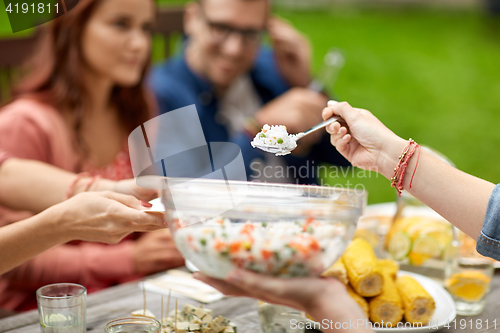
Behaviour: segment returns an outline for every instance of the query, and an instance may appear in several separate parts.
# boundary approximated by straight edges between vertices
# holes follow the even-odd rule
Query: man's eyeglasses
[[[249,47],[256,46],[262,39],[265,33],[265,29],[242,29],[230,26],[226,24],[214,22],[211,21],[207,18],[202,9],[200,9],[200,14],[203,19],[209,28],[210,32],[212,36],[212,40],[214,44],[222,44],[228,39],[230,35],[235,34],[240,36],[242,40],[244,45]]]

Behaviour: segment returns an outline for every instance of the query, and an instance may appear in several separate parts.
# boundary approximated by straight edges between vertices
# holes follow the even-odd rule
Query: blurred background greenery
[[[336,6],[320,10],[296,11],[277,7],[275,13],[290,21],[311,40],[314,52],[313,68],[317,71],[321,65],[324,54],[333,46],[340,48],[346,57],[346,63],[335,85],[335,91],[340,99],[349,101],[352,105],[369,109],[397,134],[405,138],[411,137],[421,144],[430,146],[445,154],[462,170],[493,182],[500,184],[500,24],[479,9],[440,9],[414,6],[403,8],[382,7],[378,8]],[[389,187],[389,181],[373,173],[367,178],[360,178],[357,172],[346,177],[327,175],[324,179],[331,184],[364,184],[369,192],[369,203],[375,203],[395,200],[395,191]],[[0,0],[0,33],[2,38],[11,36],[6,13]],[[185,1],[164,1],[161,5],[179,5]]]

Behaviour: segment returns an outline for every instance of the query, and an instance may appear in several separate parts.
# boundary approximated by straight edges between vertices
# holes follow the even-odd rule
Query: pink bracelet
[[[77,174],[75,178],[71,183],[68,188],[66,194],[66,200],[72,197],[73,191],[75,186],[78,182],[80,180],[85,177],[90,177],[90,174],[87,172],[84,172]]]
[[[84,192],[88,191],[93,184],[98,181],[101,177],[101,176],[97,175],[99,176],[96,176],[92,177],[85,187],[83,191]]]
[[[404,187],[404,179],[407,167],[412,156],[413,156],[417,149],[419,149],[416,165],[414,170],[410,181],[409,188],[411,188],[412,183],[418,164],[420,153],[420,146],[414,141],[410,138],[408,143],[403,150],[402,154],[399,156],[399,160],[397,165],[394,171],[394,176],[390,179],[391,183],[391,187],[395,187],[400,197]]]

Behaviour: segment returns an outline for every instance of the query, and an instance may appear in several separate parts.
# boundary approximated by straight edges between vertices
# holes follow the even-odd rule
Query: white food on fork
[[[295,134],[288,134],[286,127],[281,125],[271,126],[265,124],[260,132],[256,136],[251,143],[252,147],[260,149],[267,152],[273,153],[277,156],[281,156],[289,154],[297,147],[296,141],[311,133],[323,128],[336,121],[339,121],[340,117],[334,117],[322,122],[303,132]]]
[[[289,154],[297,146],[296,141],[297,140],[294,135],[288,134],[286,127],[281,125],[271,126],[265,124],[260,132],[256,136],[251,143],[254,148],[256,147],[265,151],[273,153],[276,153],[277,156]]]

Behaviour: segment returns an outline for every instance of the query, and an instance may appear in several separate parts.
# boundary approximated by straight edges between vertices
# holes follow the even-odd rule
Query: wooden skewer
[[[167,317],[168,317],[170,310],[169,312],[170,304],[171,294],[171,290],[170,288],[169,292],[167,304]]]
[[[162,328],[163,316],[163,294],[161,297],[161,305],[160,320],[160,324],[162,325],[160,325]]]
[[[142,284],[143,293],[144,305],[144,309],[143,314],[145,317],[146,313],[146,293],[144,285],[144,281]]]
[[[177,328],[177,306],[178,308],[177,304],[177,300],[178,301],[176,297],[176,301],[175,314],[175,318],[174,320],[175,326],[174,330],[175,328],[175,333],[178,333]]]

